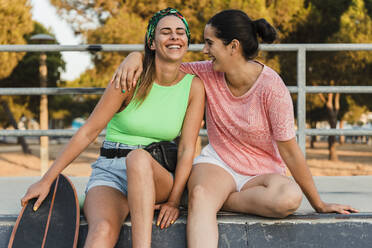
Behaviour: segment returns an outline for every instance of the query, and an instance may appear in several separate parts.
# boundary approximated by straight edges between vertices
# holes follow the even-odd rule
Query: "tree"
[[[39,53],[31,52],[27,52],[24,56],[13,69],[9,76],[0,80],[0,87],[9,87],[13,88],[22,87],[40,87],[39,70],[38,66],[39,62]],[[0,119],[0,123],[6,126],[11,125],[18,130],[17,121],[23,116],[38,119],[39,113],[40,96],[29,96],[3,96],[1,102],[6,115],[0,115],[4,117]],[[65,63],[62,59],[61,53],[57,52],[52,52],[47,55],[48,78],[47,82],[49,87],[56,87],[59,82],[61,71],[63,71],[65,67]],[[31,36],[38,33],[45,33],[53,36],[49,31],[40,24],[36,22],[30,22],[33,24],[33,28],[32,32],[24,34],[24,38],[27,43],[33,43],[30,39]],[[60,107],[55,106],[54,99],[61,96],[50,96],[50,114],[52,115],[56,112],[60,111]],[[23,152],[28,152],[26,148]],[[26,147],[24,144],[21,146]]]
[[[203,43],[203,33],[204,27],[211,16],[224,9],[234,8],[244,10],[252,19],[265,18],[270,22],[277,26],[281,37],[286,36],[289,31],[292,30],[297,16],[302,16],[304,1],[292,0],[290,5],[284,0],[269,1],[255,0],[192,0],[184,1],[180,0],[174,1],[160,0],[155,2],[147,0],[113,0],[83,1],[51,0],[52,4],[57,7],[59,14],[70,23],[76,33],[80,33],[86,38],[87,42],[92,44],[97,43],[124,44],[143,43],[148,19],[158,10],[171,6],[180,10],[187,19],[189,23],[191,31],[191,43]],[[107,83],[116,68],[126,55],[126,53],[106,53],[96,52],[93,57],[95,68],[88,71],[81,78],[79,83],[84,84],[94,81],[96,86],[104,87]],[[279,69],[277,59],[263,54],[260,58],[266,61],[276,69]],[[207,57],[199,53],[188,53],[184,61],[188,61],[198,59],[206,59]],[[286,8],[282,12],[278,8]]]
[[[371,40],[371,22],[366,9],[363,4],[363,0],[329,0],[325,1],[317,0],[308,0],[307,7],[310,11],[306,17],[301,19],[296,25],[295,31],[291,33],[284,39],[283,43],[362,43],[360,42],[369,43]],[[366,52],[312,52],[307,54],[307,66],[308,64],[307,81],[308,85],[356,85],[360,84],[362,77],[366,78],[370,78],[370,69],[370,53]],[[319,94],[315,97],[307,99],[312,101],[323,102],[324,109],[326,109],[328,122],[332,128],[336,128],[337,121],[341,119],[344,113],[347,112],[348,105],[343,95],[330,93],[328,94]],[[283,54],[281,58],[280,63],[284,77],[292,78],[289,82],[295,81],[295,55]],[[329,143],[330,159],[337,160],[334,137],[330,136]],[[357,27],[356,23],[361,27],[356,31]],[[353,94],[353,97],[360,97]],[[313,105],[308,100],[308,104]]]
[[[27,52],[23,59],[21,60],[13,70],[10,76],[2,80],[1,83],[4,87],[40,87],[39,68],[40,53],[36,52]],[[47,52],[47,61],[46,61],[48,70],[47,74],[48,78],[47,79],[48,87],[57,87],[57,84],[63,84],[60,80],[61,71],[65,70],[65,63],[60,52]],[[21,105],[29,104],[29,108],[28,108],[35,118],[38,118],[39,114],[39,108],[40,96],[25,96],[21,97],[18,97],[16,101]],[[55,36],[38,22],[33,22],[33,31],[25,35],[25,38],[28,44],[34,44],[36,43],[29,38],[34,35],[40,33],[48,34],[53,37]],[[53,101],[54,96],[48,98]]]
[[[0,0],[0,19],[1,23],[0,30],[0,44],[25,44],[24,35],[31,31],[32,31],[32,23],[31,19],[30,6],[27,0],[21,0],[13,2],[5,0]],[[11,73],[13,69],[22,58],[25,53],[0,52],[0,80],[6,77]],[[18,128],[16,122],[13,117],[11,110],[10,110],[7,97],[0,96],[0,104],[2,107],[0,116],[6,116],[9,118],[9,122],[16,128]],[[28,153],[29,150],[23,138],[19,138],[18,142],[22,144],[23,151]]]
[[[30,10],[31,8],[27,0],[10,1],[6,0],[0,0],[0,19],[1,23],[0,28],[0,44],[25,44],[26,42],[24,38],[24,35],[32,31],[32,23]],[[1,52],[0,55],[0,61],[4,62],[0,64],[0,79],[4,78],[10,75],[13,69],[17,64],[19,60],[21,60],[25,53]]]
[[[328,42],[339,43],[337,42],[352,43],[367,43],[371,41],[372,33],[372,22],[364,5],[364,0],[352,0],[347,10],[341,16],[338,32],[329,37]],[[354,52],[349,51],[334,53],[332,57],[332,71],[338,71],[337,76],[333,75],[339,85],[360,85],[360,82],[365,81],[365,78],[369,78],[371,74],[366,69],[367,65],[372,63],[372,56],[370,52],[366,51]],[[329,112],[329,122],[332,128],[336,128],[339,112],[338,94],[336,94],[334,104],[331,104],[334,94],[329,94],[327,103],[326,105]],[[334,136],[329,136],[330,158],[332,160],[337,160],[337,156],[335,150],[335,143]],[[354,99],[357,96],[353,95]],[[356,78],[355,75],[359,75]]]

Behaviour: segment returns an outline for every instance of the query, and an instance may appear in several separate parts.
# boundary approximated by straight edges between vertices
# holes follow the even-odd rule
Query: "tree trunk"
[[[342,146],[345,142],[345,136],[343,135],[339,137],[339,142]],[[339,128],[342,129],[343,129],[344,121],[345,120],[340,120],[340,124]]]
[[[334,161],[338,161],[338,157],[336,147],[335,136],[329,136],[328,139],[329,158],[329,160]]]
[[[317,136],[315,135],[313,136],[311,136],[310,144],[310,148],[313,149],[315,148],[315,145],[314,145],[317,140]],[[310,122],[310,124],[312,129],[316,128],[316,123],[317,122],[314,121]]]
[[[328,121],[330,125],[331,128],[333,129],[337,127],[337,117],[339,110],[339,93],[336,93],[335,98],[334,96],[334,101],[333,103],[333,98],[334,94],[329,92],[327,102],[326,104],[328,113]],[[338,157],[336,147],[336,142],[335,136],[329,136],[328,141],[329,156],[329,160],[333,161],[337,161]]]
[[[1,100],[0,98],[1,105],[3,106],[4,110],[8,116],[9,119],[12,126],[16,129],[18,129],[18,126],[10,109],[7,102],[5,100]],[[32,153],[31,152],[26,142],[24,137],[18,137],[18,144],[21,144],[23,152],[23,153],[28,154]]]

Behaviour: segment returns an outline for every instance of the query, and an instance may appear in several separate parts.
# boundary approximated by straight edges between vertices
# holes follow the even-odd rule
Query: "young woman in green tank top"
[[[179,203],[191,170],[195,145],[204,111],[204,88],[200,79],[184,73],[178,69],[187,50],[190,39],[188,24],[184,18],[177,10],[169,8],[158,12],[150,19],[145,40],[144,71],[140,78],[140,82],[135,89],[129,89],[124,92],[110,84],[84,126],[80,128],[41,180],[30,186],[22,200],[22,204],[33,198],[38,198],[34,206],[35,212],[49,192],[51,184],[61,171],[67,167],[99,134],[107,125],[106,140],[102,146],[107,149],[133,149],[126,157],[116,158],[107,158],[101,155],[92,166],[92,174],[86,189],[87,194],[84,206],[84,213],[89,225],[85,247],[115,247],[122,224],[130,212],[132,225],[132,247],[150,247],[154,209],[160,209],[157,225],[161,228],[169,227],[179,216]],[[179,135],[180,136],[177,167],[174,175],[167,171],[146,151],[141,148],[155,141],[171,141]]]

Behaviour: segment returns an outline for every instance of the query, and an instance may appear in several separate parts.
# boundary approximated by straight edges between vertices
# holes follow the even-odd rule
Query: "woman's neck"
[[[228,86],[236,89],[245,88],[250,88],[255,82],[260,74],[262,70],[262,65],[254,61],[243,61],[245,62],[235,64],[235,65],[230,67],[230,69],[225,72],[225,78],[228,85]]]
[[[169,86],[174,84],[179,81],[180,74],[181,74],[179,69],[181,64],[181,62],[167,62],[156,60],[155,61],[155,79],[154,79],[157,84],[165,86]]]
[[[225,72],[225,79],[228,87],[233,95],[237,97],[244,95],[254,84],[262,71],[263,67],[262,65],[256,62],[252,61],[244,61],[244,62],[236,64],[230,67],[230,69]]]

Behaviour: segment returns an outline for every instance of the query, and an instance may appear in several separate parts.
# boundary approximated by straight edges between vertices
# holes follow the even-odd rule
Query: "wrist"
[[[54,178],[50,175],[47,173],[49,172],[45,173],[43,177],[41,178],[40,182],[43,184],[48,185],[50,186],[53,182],[55,179],[56,178]]]
[[[170,200],[166,202],[168,203],[168,204],[176,208],[178,208],[180,204],[179,205],[179,201],[172,201]]]
[[[323,212],[325,207],[325,205],[323,201],[321,201],[319,202],[311,205],[313,206],[313,207],[316,211],[317,212]]]

